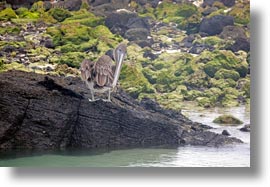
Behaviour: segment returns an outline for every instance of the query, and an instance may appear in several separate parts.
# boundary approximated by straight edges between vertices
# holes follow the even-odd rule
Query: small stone
[[[226,130],[223,130],[222,133],[222,135],[228,136],[232,135]]]
[[[239,129],[239,130],[243,132],[250,132],[250,124],[246,124],[248,125],[243,125],[245,126]]]

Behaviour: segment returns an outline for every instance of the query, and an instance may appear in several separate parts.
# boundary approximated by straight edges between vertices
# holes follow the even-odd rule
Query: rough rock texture
[[[236,38],[234,43],[232,44],[234,45],[228,46],[227,50],[228,49],[233,51],[234,52],[238,52],[236,51],[242,50],[248,52],[250,51],[250,40],[247,38]]]
[[[220,2],[224,4],[225,6],[230,7],[234,5],[235,5],[235,0],[204,0],[203,5],[204,6],[208,6],[206,5],[211,6],[215,3],[213,2]]]
[[[40,0],[6,0],[7,3],[13,6],[11,7],[15,9],[21,7],[26,7],[30,8],[32,4]]]
[[[244,125],[241,129],[240,127],[240,131],[245,132],[250,132],[251,127],[250,124],[246,124],[248,125]]]
[[[226,39],[230,39],[243,38],[247,38],[245,31],[242,27],[238,26],[233,26],[229,25],[229,26],[224,27],[222,33],[220,35],[221,38]]]
[[[55,77],[17,71],[10,71],[0,74],[0,150],[3,151],[13,149],[40,149],[44,150],[63,149],[72,147],[81,148],[88,148],[142,146],[167,145],[186,145],[184,144],[197,145],[218,146],[230,143],[240,143],[241,141],[235,138],[230,138],[222,135],[207,131],[208,126],[192,122],[181,114],[173,111],[163,109],[153,101],[149,100],[143,100],[140,104],[119,89],[118,92],[113,94],[111,103],[101,101],[89,102],[87,98],[88,91],[79,78],[65,77],[67,78]]]
[[[139,17],[136,13],[131,12],[127,11],[120,11],[118,12],[114,12],[108,15],[105,20],[105,25],[110,29],[112,33],[117,34],[119,34],[130,41],[133,41],[142,47],[149,46],[149,42],[146,37],[150,35],[150,24],[148,19]]]
[[[63,7],[71,11],[78,10],[79,10],[82,2],[81,0],[66,0],[64,1],[60,1],[54,4],[54,7]],[[7,3],[11,5],[13,9],[18,9],[16,8],[24,7],[31,8],[32,5],[36,2],[37,2],[41,0],[6,0]],[[46,9],[48,9],[52,8],[52,6],[49,0],[43,0],[45,5]]]
[[[231,16],[218,15],[208,18],[203,18],[203,19],[200,25],[200,31],[201,33],[205,33],[209,35],[213,35],[220,34],[225,26],[232,25],[234,25],[234,18]]]

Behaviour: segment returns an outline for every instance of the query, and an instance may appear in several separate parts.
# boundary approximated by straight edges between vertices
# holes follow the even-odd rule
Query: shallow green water
[[[0,166],[15,166],[56,167],[62,167],[66,166],[71,167],[113,167],[117,166],[124,167],[128,166],[137,167],[250,167],[250,133],[247,133],[239,131],[239,127],[226,127],[217,125],[212,123],[212,120],[220,114],[230,113],[243,120],[245,124],[248,124],[250,119],[249,113],[244,106],[226,109],[215,108],[213,109],[196,109],[196,111],[187,108],[183,111],[190,119],[210,125],[216,128],[213,131],[220,133],[225,129],[229,131],[234,137],[238,137],[245,142],[244,144],[232,145],[218,148],[206,147],[201,147],[187,146],[175,148],[149,148],[112,150],[80,151],[71,150],[67,151],[41,154],[42,153],[32,153],[24,156],[20,155],[15,156],[15,153],[8,156],[0,155]]]

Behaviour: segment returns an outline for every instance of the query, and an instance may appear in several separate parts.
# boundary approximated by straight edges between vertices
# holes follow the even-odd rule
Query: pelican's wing
[[[82,81],[83,80],[85,81],[91,79],[93,77],[92,72],[93,74],[94,62],[90,61],[91,60],[84,59],[82,62],[80,68]]]
[[[95,65],[95,71],[96,77],[95,75],[95,80],[98,86],[111,86],[112,82],[113,82],[113,78],[112,65],[113,65],[112,60],[109,56],[105,55],[103,55],[103,56],[99,58]]]

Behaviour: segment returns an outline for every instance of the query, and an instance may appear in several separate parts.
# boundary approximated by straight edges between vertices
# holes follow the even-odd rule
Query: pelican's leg
[[[106,102],[111,102],[110,96],[111,94],[111,89],[109,89],[108,92],[108,99],[107,100],[105,99],[102,100]]]
[[[91,102],[94,102],[95,101],[94,94],[94,90],[91,90],[90,88],[91,96],[92,99],[87,99]]]

